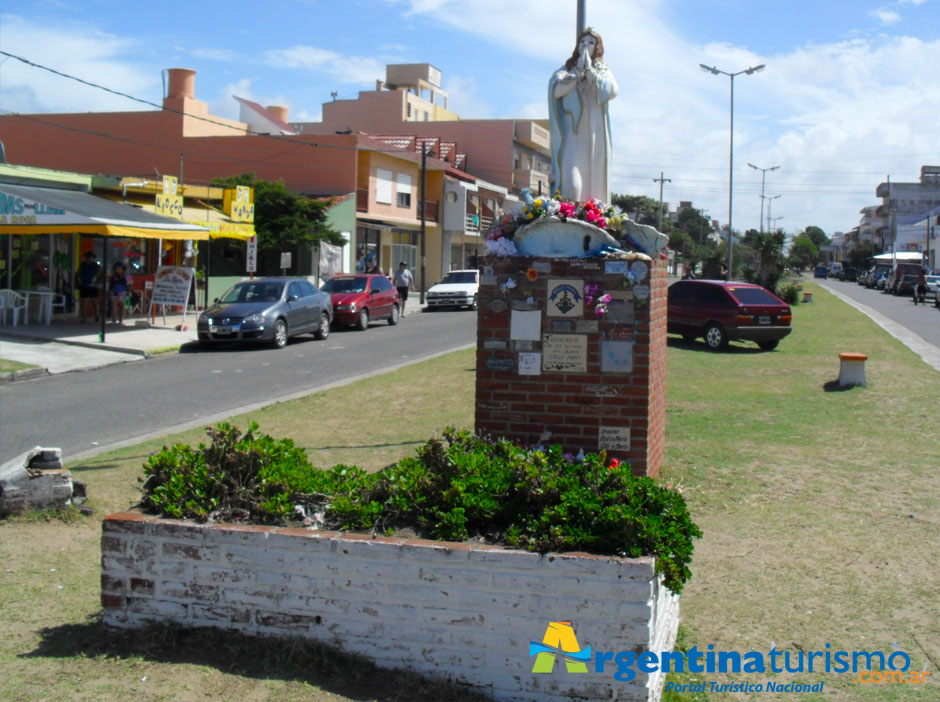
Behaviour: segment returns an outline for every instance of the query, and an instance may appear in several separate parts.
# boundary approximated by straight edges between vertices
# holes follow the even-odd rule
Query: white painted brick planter
[[[549,621],[571,621],[580,647],[609,651],[671,651],[678,625],[678,599],[655,580],[653,558],[623,559],[571,553],[543,555],[476,544],[423,541],[261,526],[209,525],[153,518],[134,511],[111,515],[102,523],[102,601],[107,625],[129,629],[155,621],[171,621],[194,627],[214,627],[252,634],[306,637],[364,655],[384,667],[408,669],[435,678],[477,686],[498,700],[567,701],[573,699],[651,701],[660,699],[663,675],[639,673],[631,683],[616,681],[612,662],[599,674],[589,662],[587,674],[568,673],[559,655],[552,673],[533,674],[528,642],[541,641]]]

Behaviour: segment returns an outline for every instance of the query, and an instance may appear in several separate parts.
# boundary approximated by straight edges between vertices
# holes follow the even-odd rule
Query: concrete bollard
[[[858,386],[867,387],[866,370],[867,355],[859,353],[845,352],[839,354],[840,364],[839,387],[853,386]]]
[[[810,291],[804,291],[803,296],[802,302],[805,303],[812,302],[813,298],[812,295],[814,294]]]

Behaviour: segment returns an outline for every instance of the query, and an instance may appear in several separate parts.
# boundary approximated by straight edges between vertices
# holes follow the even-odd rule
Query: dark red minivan
[[[687,340],[703,337],[707,346],[712,350],[726,349],[730,340],[755,341],[762,350],[773,350],[791,331],[792,314],[789,306],[766,289],[756,284],[710,280],[684,280],[673,283],[668,290],[668,333],[678,334]]]

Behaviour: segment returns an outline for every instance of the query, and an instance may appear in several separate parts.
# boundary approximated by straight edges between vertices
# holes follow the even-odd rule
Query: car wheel
[[[315,338],[319,340],[324,340],[328,338],[330,331],[330,323],[328,314],[322,311],[320,318],[319,328],[315,333]]]
[[[367,309],[363,309],[360,313],[356,324],[356,328],[361,331],[365,331],[368,327],[369,323],[369,314]]]
[[[279,319],[275,321],[273,333],[273,345],[277,348],[283,348],[287,345],[288,337],[288,326],[285,320]]]
[[[758,343],[759,348],[765,351],[770,351],[776,348],[779,344],[779,340],[768,340],[766,341],[762,341]]]
[[[475,294],[472,299],[472,302],[468,309],[472,311],[477,310],[478,306],[478,295]]]
[[[392,326],[397,325],[400,319],[400,315],[399,306],[395,303],[392,308],[391,314],[388,319],[388,324]]]
[[[712,350],[722,350],[727,348],[729,341],[727,335],[722,326],[716,323],[711,323],[706,327],[704,336],[707,347]]]

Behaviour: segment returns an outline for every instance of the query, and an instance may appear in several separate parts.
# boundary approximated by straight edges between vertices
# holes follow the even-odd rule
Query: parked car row
[[[385,319],[391,325],[397,324],[400,317],[398,294],[384,275],[339,275],[326,282],[320,291],[304,278],[262,278],[239,282],[232,287],[201,314],[197,323],[197,335],[201,344],[247,341],[267,342],[278,348],[283,348],[291,337],[311,332],[317,339],[327,339],[332,325],[350,325],[364,331],[372,321]]]
[[[913,295],[916,289],[918,277],[923,270],[921,264],[906,262],[899,262],[894,267],[889,263],[879,262],[857,276],[857,284],[897,295]],[[937,302],[937,281],[940,281],[940,276],[936,275],[926,275],[927,285],[926,298]]]
[[[667,332],[680,335],[688,342],[702,337],[710,350],[726,350],[730,341],[753,341],[764,351],[774,350],[781,340],[791,333],[792,312],[788,305],[765,288],[754,284],[713,280],[681,280],[669,286],[667,300]]]

